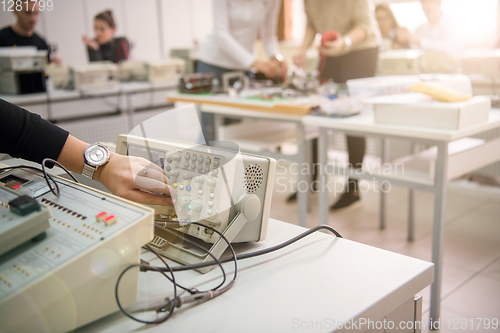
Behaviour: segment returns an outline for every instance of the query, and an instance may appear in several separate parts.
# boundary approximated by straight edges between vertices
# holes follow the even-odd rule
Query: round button
[[[182,197],[178,199],[177,204],[179,207],[184,208],[188,207],[190,202],[190,199],[187,197]]]
[[[219,160],[214,160],[213,165],[214,167],[218,167],[219,165]]]
[[[202,163],[203,163],[204,159],[203,157],[199,157],[199,162]]]
[[[193,155],[191,158],[192,161],[196,162],[197,160],[197,156]]]
[[[174,170],[170,171],[168,175],[172,177],[177,177],[179,175],[179,171],[177,170]]]
[[[190,159],[190,154],[188,153],[185,154],[185,159],[188,160]]]
[[[198,171],[202,171],[203,167],[202,165],[198,165],[197,169]]]
[[[189,191],[191,191],[191,186],[186,186],[186,190]]]
[[[171,157],[171,159],[178,162],[179,160],[180,162],[181,156],[178,154],[173,154]]]
[[[216,169],[214,169],[213,172],[214,175],[217,175],[218,174],[218,170]]]
[[[168,157],[167,160],[168,163],[172,163],[173,159],[170,157]]]
[[[203,191],[202,190],[198,190],[198,194],[201,195],[203,194]]]
[[[195,182],[201,184],[203,184],[205,180],[203,176],[201,176],[196,178],[195,177]]]
[[[191,164],[191,169],[195,169],[196,167],[196,165],[195,164]]]
[[[210,169],[209,167],[205,167],[204,170],[205,173],[207,173],[211,170]]]
[[[208,179],[207,181],[206,179],[206,184],[211,187],[215,187],[216,183],[217,182],[213,179]]]
[[[170,166],[166,166],[166,170],[167,172],[171,171],[171,167]]]
[[[206,158],[205,160],[205,164],[210,164],[211,163],[211,159],[210,158]]]
[[[187,162],[185,162],[184,165],[185,168],[189,168],[189,163]]]

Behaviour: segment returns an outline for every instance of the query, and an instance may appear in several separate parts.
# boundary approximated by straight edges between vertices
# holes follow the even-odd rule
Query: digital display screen
[[[1,179],[0,178],[0,182],[4,183],[6,187],[8,187],[14,189],[18,189],[22,185],[27,182],[29,181],[12,175],[9,175],[5,177]]]
[[[131,156],[142,157],[164,169],[165,163],[166,152],[158,150],[152,149],[147,148],[142,146],[128,145],[128,155]]]

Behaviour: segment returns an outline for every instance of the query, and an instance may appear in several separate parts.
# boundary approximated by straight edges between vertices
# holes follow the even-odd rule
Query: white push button
[[[211,198],[209,199],[213,199],[215,196],[215,194],[214,193],[210,193],[209,197]]]
[[[213,179],[208,179],[206,182],[207,185],[211,187],[215,187],[216,183],[217,182]]]
[[[183,179],[187,180],[192,179],[192,174],[190,173],[184,173],[183,175]]]
[[[173,154],[171,157],[171,159],[178,162],[179,160],[180,162],[181,156],[178,154]]]

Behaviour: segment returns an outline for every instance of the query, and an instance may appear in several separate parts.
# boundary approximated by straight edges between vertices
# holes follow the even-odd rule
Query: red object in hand
[[[322,34],[321,43],[321,47],[326,47],[326,43],[330,41],[334,41],[338,38],[338,34],[335,30],[331,30]],[[324,55],[320,52],[320,56],[321,60],[319,70],[320,73],[322,73],[325,65],[326,60],[326,56]]]
[[[334,41],[336,40],[338,36],[336,31],[335,30],[332,30],[328,31],[323,34],[322,33],[321,46],[324,47],[325,47],[327,42],[330,41]]]

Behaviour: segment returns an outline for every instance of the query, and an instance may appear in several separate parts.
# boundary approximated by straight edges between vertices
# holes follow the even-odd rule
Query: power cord
[[[232,255],[231,257],[220,259],[215,258],[208,250],[184,237],[184,241],[204,251],[212,257],[214,261],[203,263],[184,266],[170,267],[166,261],[152,248],[146,244],[146,249],[151,252],[162,261],[165,267],[152,266],[141,260],[141,264],[134,264],[127,267],[120,275],[116,283],[115,292],[115,297],[120,310],[128,317],[136,321],[146,324],[157,324],[162,323],[169,319],[175,308],[179,308],[183,305],[191,303],[208,301],[217,297],[228,291],[235,283],[238,269],[237,264],[238,260],[250,258],[273,252],[288,246],[304,238],[313,233],[323,230],[329,231],[339,238],[343,238],[335,229],[327,225],[322,225],[314,227],[282,243],[269,248],[252,252],[246,254],[236,255],[233,247],[226,237],[219,231],[207,225],[197,222],[190,222],[192,224],[207,228],[215,232],[227,243]],[[165,298],[165,303],[160,305],[149,307],[145,309],[141,309],[134,312],[155,311],[158,313],[163,312],[169,312],[163,318],[152,321],[143,320],[133,316],[124,309],[121,304],[118,295],[119,283],[126,272],[135,267],[139,267],[142,272],[154,271],[162,274],[174,284],[174,293],[173,298]],[[175,281],[174,272],[197,269],[214,265],[219,265],[224,275],[224,281],[216,287],[210,290],[204,291],[199,291],[196,289],[191,289],[181,286]],[[235,268],[233,279],[226,286],[222,287],[225,281],[225,271],[221,263],[234,261]],[[182,297],[177,295],[177,287],[181,288],[190,293],[190,295]],[[169,231],[168,229],[157,225],[156,227]],[[171,278],[166,274],[167,270],[170,274]]]

